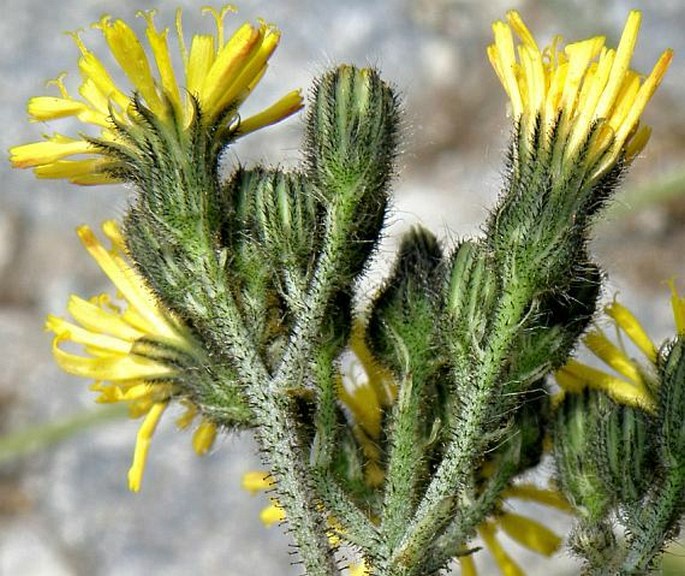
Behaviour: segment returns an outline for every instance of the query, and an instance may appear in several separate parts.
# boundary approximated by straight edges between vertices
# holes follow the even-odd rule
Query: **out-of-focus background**
[[[558,31],[573,39],[603,33],[615,44],[629,8],[642,8],[645,17],[633,67],[646,73],[666,46],[676,49],[675,62],[644,116],[655,132],[643,158],[637,161],[609,218],[596,228],[595,254],[610,276],[607,299],[616,292],[641,317],[658,342],[672,330],[665,280],[676,276],[685,289],[685,6],[681,0],[643,1],[601,0],[470,0],[243,0],[231,24],[261,16],[279,25],[284,35],[269,71],[244,111],[255,111],[294,87],[309,88],[313,76],[335,63],[373,64],[404,94],[407,114],[393,214],[377,269],[387,265],[396,235],[418,221],[430,226],[447,242],[476,233],[496,195],[510,125],[505,115],[505,97],[485,57],[491,22],[516,7],[543,45]],[[200,459],[192,453],[189,435],[176,430],[168,416],[155,435],[142,491],[135,496],[126,490],[126,477],[138,424],[125,419],[103,425],[22,457],[9,459],[0,451],[0,575],[5,576],[55,576],[176,575],[271,576],[302,573],[298,567],[289,567],[289,538],[277,527],[266,530],[257,517],[267,499],[240,491],[241,473],[259,466],[253,442],[246,436],[221,439],[211,454]],[[56,181],[40,181],[0,160],[0,434],[6,435],[64,420],[94,407],[86,382],[60,372],[50,358],[50,336],[41,329],[46,313],[63,313],[69,293],[87,296],[111,288],[77,241],[75,226],[122,215],[131,191],[121,187],[80,188]],[[100,55],[107,53],[101,36],[88,26],[106,12],[133,22],[141,32],[144,22],[134,17],[138,9],[158,8],[158,24],[171,25],[176,6],[183,7],[186,34],[212,26],[208,17],[199,15],[202,2],[150,0],[0,0],[0,149],[35,139],[55,127],[28,124],[24,105],[29,96],[47,93],[43,83],[65,69],[76,79],[77,48],[64,32],[84,28],[83,40]],[[297,163],[302,121],[296,118],[247,138],[226,154],[227,169],[236,162]],[[566,554],[550,564],[511,545],[512,554],[534,574],[577,573],[578,568]],[[67,123],[58,128],[73,134],[80,126]],[[487,574],[493,566],[481,564]]]

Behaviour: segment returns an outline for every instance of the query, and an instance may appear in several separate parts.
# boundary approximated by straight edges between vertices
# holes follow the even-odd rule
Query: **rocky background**
[[[665,280],[676,276],[685,290],[685,58],[685,3],[679,0],[644,1],[602,0],[455,0],[243,0],[233,22],[263,16],[283,29],[282,43],[263,82],[244,111],[256,110],[292,88],[310,86],[312,77],[334,63],[377,65],[404,95],[407,117],[395,205],[377,268],[387,266],[396,236],[417,221],[432,227],[447,241],[476,233],[499,188],[502,153],[509,135],[504,96],[483,52],[490,39],[490,22],[517,7],[543,44],[557,31],[572,39],[605,32],[615,43],[630,7],[644,9],[644,24],[633,66],[646,72],[666,46],[676,49],[675,63],[645,116],[655,133],[643,159],[636,162],[615,209],[596,232],[595,253],[611,277],[606,299],[616,292],[643,319],[658,342],[672,330]],[[199,458],[192,453],[189,434],[178,432],[167,415],[154,439],[142,492],[133,496],[125,487],[138,423],[126,420],[105,424],[17,459],[0,450],[0,576],[56,576],[175,575],[270,576],[302,573],[290,566],[289,539],[280,528],[264,529],[257,516],[267,499],[248,495],[240,490],[241,473],[260,465],[249,436],[221,439],[210,456]],[[72,232],[79,223],[93,224],[123,214],[130,191],[121,187],[79,188],[59,182],[37,181],[31,173],[12,170],[4,159],[0,164],[0,432],[7,435],[69,417],[94,407],[86,382],[60,372],[50,358],[50,336],[41,329],[47,312],[62,314],[69,293],[88,295],[111,289]],[[0,0],[0,149],[38,138],[39,133],[57,128],[26,123],[24,102],[31,96],[45,93],[44,82],[66,69],[75,79],[77,49],[64,31],[84,28],[83,39],[101,55],[106,54],[100,35],[87,27],[105,13],[132,21],[138,9],[158,8],[158,24],[172,24],[175,7],[183,6],[186,34],[211,24],[198,13],[204,2],[149,0]],[[226,165],[264,161],[285,164],[297,162],[302,120],[292,119],[278,127],[249,137],[226,154]],[[532,573],[577,573],[578,568],[567,555],[545,563],[512,544],[512,553]],[[80,127],[67,124],[58,128],[72,134]],[[551,521],[563,530],[564,518],[555,516]],[[485,574],[493,568],[482,562]]]

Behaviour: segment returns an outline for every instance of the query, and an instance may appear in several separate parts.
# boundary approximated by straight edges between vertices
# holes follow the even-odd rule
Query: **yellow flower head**
[[[592,367],[572,359],[555,374],[556,380],[565,392],[579,393],[586,388],[601,390],[619,403],[642,408],[653,413],[656,409],[655,374],[659,351],[637,318],[624,306],[615,301],[605,307],[605,312],[614,326],[620,342],[618,346],[609,340],[599,328],[595,328],[588,333],[584,339],[584,343],[593,355],[614,371],[609,372]],[[672,308],[676,329],[679,335],[685,333],[685,299],[679,295],[674,282],[670,282]],[[630,356],[621,342],[623,336],[627,337],[642,354],[646,362],[635,359]]]
[[[220,121],[231,126],[233,136],[237,137],[282,120],[302,107],[300,91],[292,91],[262,112],[243,120],[238,115],[238,109],[265,73],[269,59],[278,45],[280,34],[276,28],[263,22],[256,25],[245,23],[226,40],[224,33],[224,18],[234,7],[227,6],[220,10],[203,8],[215,20],[216,34],[195,34],[187,46],[183,35],[180,9],[176,16],[176,34],[184,76],[179,84],[168,42],[168,29],[157,30],[153,11],[139,13],[147,22],[145,33],[149,47],[148,52],[134,31],[124,21],[106,16],[92,26],[101,32],[112,55],[132,86],[132,90],[119,88],[101,60],[88,49],[78,33],[71,34],[81,54],[78,64],[81,77],[78,98],[69,94],[61,76],[51,82],[58,90],[59,96],[40,96],[29,99],[28,114],[32,121],[45,121],[71,117],[101,129],[100,141],[117,143],[119,137],[114,129],[115,123],[126,126],[135,123],[134,94],[161,122],[173,122],[186,130],[194,120],[199,109],[201,123],[209,127]],[[73,138],[56,132],[40,141],[14,147],[10,150],[12,165],[32,169],[39,178],[65,178],[77,184],[94,184],[112,182],[106,171],[108,160],[89,138]]]
[[[509,11],[506,20],[493,23],[494,43],[488,47],[489,59],[510,100],[512,114],[519,127],[524,146],[533,146],[533,140],[539,138],[543,147],[554,148],[554,154],[563,167],[583,160],[594,180],[621,159],[629,163],[646,145],[650,132],[648,127],[640,125],[639,120],[648,102],[661,82],[672,59],[672,50],[665,50],[646,79],[629,67],[637,38],[641,17],[638,11],[630,12],[617,49],[605,47],[605,37],[596,37],[559,47],[561,38],[556,37],[550,46],[541,51],[518,12]]]
[[[138,436],[132,465],[129,472],[129,486],[132,491],[139,491],[148,450],[153,433],[170,400],[179,395],[177,380],[180,366],[192,357],[197,362],[201,355],[200,349],[187,330],[162,307],[148,289],[142,278],[129,264],[119,229],[113,221],[104,222],[103,231],[112,243],[109,251],[102,245],[88,226],[78,228],[78,234],[86,249],[115,286],[124,306],[119,306],[105,293],[86,300],[74,295],[69,299],[68,310],[75,322],[49,315],[46,322],[46,329],[54,333],[53,354],[58,365],[68,373],[94,379],[91,389],[99,393],[98,402],[108,403],[123,402],[128,404],[131,418],[144,417]],[[198,454],[206,453],[214,441],[216,425],[202,418],[193,438],[193,446]],[[179,428],[187,428],[198,414],[198,407],[184,399],[187,411],[178,421]],[[63,346],[66,342],[83,346],[84,356],[66,351]]]

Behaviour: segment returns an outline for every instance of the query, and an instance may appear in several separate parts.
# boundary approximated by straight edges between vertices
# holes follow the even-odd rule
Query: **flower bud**
[[[659,404],[660,439],[663,459],[665,464],[670,467],[685,467],[685,339],[680,335],[669,348],[665,350],[663,361],[659,362],[658,368],[660,377]]]
[[[383,225],[390,193],[389,185],[393,175],[398,140],[399,112],[398,97],[373,69],[360,69],[350,66],[342,66],[325,74],[316,82],[307,120],[304,151],[307,168],[306,176],[329,207],[328,230],[337,236],[336,243],[345,252],[344,265],[340,267],[340,272],[353,278],[360,273],[377,242]]]
[[[643,412],[633,408],[616,404],[601,393],[586,390],[584,394],[568,395],[556,412],[554,424],[554,452],[562,488],[567,498],[583,511],[590,521],[597,521],[603,518],[616,506],[623,503],[636,503],[642,499],[651,485],[656,464],[653,460],[654,453],[651,441],[651,424]]]

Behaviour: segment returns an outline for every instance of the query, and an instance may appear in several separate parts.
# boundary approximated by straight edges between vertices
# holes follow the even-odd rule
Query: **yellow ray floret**
[[[270,473],[261,471],[251,471],[244,474],[242,480],[242,488],[254,495],[261,491],[265,491],[274,487],[274,482]]]
[[[677,331],[679,335],[685,334],[685,298],[681,297],[678,292],[674,281],[670,281],[669,285],[671,289],[671,299],[672,309]]]
[[[494,522],[485,521],[478,527],[478,533],[493,557],[502,575],[507,576],[525,576],[525,573],[506,551],[496,538],[496,528]]]
[[[605,307],[604,311],[616,329],[620,345],[613,344],[600,329],[592,329],[583,340],[585,344],[592,354],[614,371],[609,372],[586,365],[576,360],[570,359],[555,375],[557,381],[564,391],[577,394],[586,388],[601,390],[619,403],[642,408],[650,412],[655,412],[657,394],[655,373],[658,360],[658,349],[634,314],[626,307],[615,301]],[[671,302],[676,330],[680,335],[685,331],[685,300],[678,294],[675,283],[671,281]],[[623,336],[627,337],[645,358],[642,362],[630,356],[620,341]]]
[[[569,44],[562,50],[558,48],[558,38],[542,52],[519,14],[513,10],[507,14],[507,21],[493,23],[494,42],[487,50],[490,61],[510,100],[512,114],[525,135],[524,142],[528,142],[539,127],[544,145],[562,146],[564,162],[572,161],[585,146],[594,177],[613,165],[622,154],[628,162],[646,145],[649,134],[648,128],[639,126],[639,120],[648,102],[661,82],[672,59],[672,50],[665,50],[649,75],[645,79],[629,68],[642,18],[639,11],[630,12],[617,49],[605,47],[605,38],[597,37]]]
[[[46,329],[54,333],[53,354],[58,365],[66,372],[95,380],[91,389],[99,394],[97,401],[104,403],[126,402],[131,418],[144,418],[138,433],[132,466],[129,471],[129,486],[132,491],[139,491],[152,435],[169,402],[179,394],[177,382],[182,375],[175,360],[182,355],[198,355],[198,348],[191,335],[154,297],[139,274],[129,263],[120,231],[112,220],[103,224],[103,231],[112,244],[108,250],[87,226],[80,227],[77,233],[87,250],[116,288],[118,297],[124,304],[120,305],[105,293],[87,300],[71,295],[67,308],[74,322],[50,314],[46,321]],[[216,433],[216,425],[202,417],[193,437],[194,450],[203,455],[212,447]],[[177,421],[180,428],[187,428],[198,415],[198,407],[185,399],[186,413]],[[64,350],[64,343],[82,346],[83,355]]]
[[[162,121],[174,121],[186,129],[196,117],[193,99],[197,102],[204,124],[211,125],[220,117],[233,124],[235,138],[286,118],[303,107],[300,91],[292,91],[264,110],[243,120],[238,116],[238,109],[260,81],[279,42],[280,33],[274,26],[261,22],[257,25],[245,23],[225,41],[224,22],[226,14],[235,10],[229,5],[219,11],[205,8],[215,21],[216,33],[193,35],[188,48],[184,39],[180,10],[176,17],[176,29],[182,74],[177,74],[168,40],[168,29],[158,30],[154,21],[154,11],[140,12],[146,23],[145,35],[149,51],[127,22],[106,16],[92,26],[101,32],[111,54],[130,84],[130,88],[119,88],[101,59],[88,48],[78,33],[71,34],[81,54],[78,63],[81,80],[78,97],[70,95],[63,81],[63,75],[50,82],[60,93],[56,96],[39,96],[29,100],[28,113],[31,120],[42,122],[72,117],[101,129],[98,139],[117,142],[117,135],[113,128],[113,120],[125,125],[134,122],[132,94],[137,94],[147,108]],[[106,170],[107,161],[100,156],[101,151],[85,139],[53,134],[40,141],[11,148],[11,161],[15,167],[33,168],[39,178],[64,178],[81,185],[113,182]]]
[[[539,522],[527,517],[512,513],[507,512],[498,517],[497,521],[499,526],[510,538],[529,549],[546,556],[550,556],[557,552],[560,547],[563,539]]]

